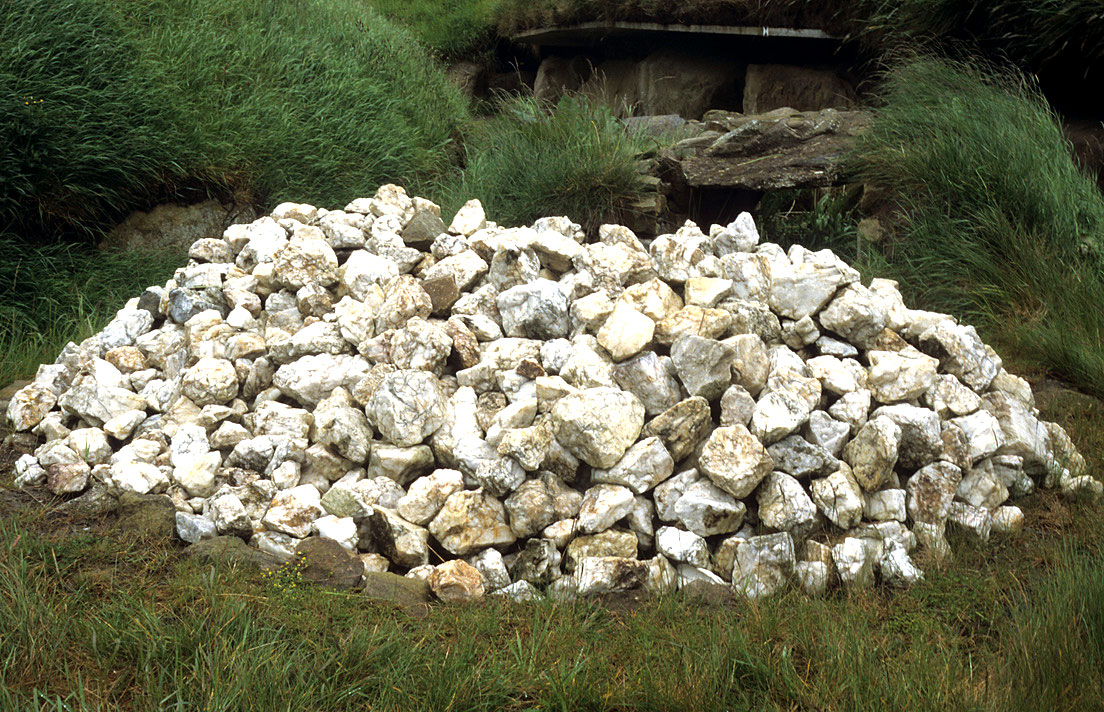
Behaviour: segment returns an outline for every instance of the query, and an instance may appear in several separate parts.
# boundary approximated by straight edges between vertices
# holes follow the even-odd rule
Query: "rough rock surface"
[[[918,544],[937,559],[949,553],[948,525],[980,541],[1020,530],[1024,513],[1008,500],[1041,486],[1097,497],[1102,488],[1059,425],[1040,422],[1027,384],[1007,372],[974,330],[945,315],[910,310],[887,279],[863,286],[856,272],[830,252],[762,243],[748,214],[705,232],[691,222],[646,244],[624,226],[603,226],[592,241],[568,218],[544,218],[525,228],[498,227],[472,200],[446,225],[438,207],[393,185],[334,212],[286,202],[267,217],[197,241],[172,280],[130,301],[102,333],[67,348],[9,400],[10,426],[38,448],[14,463],[17,486],[47,486],[55,495],[153,502],[155,518],[132,526],[179,536],[195,555],[236,558],[264,567],[303,552],[319,560],[311,577],[329,585],[363,585],[387,599],[468,601],[490,593],[523,600],[545,591],[554,596],[726,586],[749,599],[770,595],[792,584],[816,595],[830,586],[909,585],[924,575],[911,557]],[[772,129],[742,124],[709,149],[717,160],[739,160],[738,141],[767,140]]]

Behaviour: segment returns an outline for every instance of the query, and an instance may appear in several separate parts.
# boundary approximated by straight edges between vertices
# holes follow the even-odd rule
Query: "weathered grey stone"
[[[889,406],[882,406],[873,412],[874,418],[885,416],[897,424],[901,429],[901,437],[898,449],[900,466],[908,470],[915,470],[929,464],[938,458],[942,450],[941,430],[939,416],[932,410],[907,404],[898,404]]]
[[[950,321],[940,321],[919,336],[920,346],[929,354],[938,359],[943,370],[957,377],[968,386],[978,392],[985,391],[1001,369],[1001,359],[986,345],[982,342],[974,327],[954,324]]]
[[[707,401],[700,397],[692,397],[676,404],[651,420],[644,428],[641,434],[644,438],[659,437],[675,461],[681,461],[690,455],[702,440],[709,435],[711,428],[711,411]]]
[[[921,469],[911,476],[906,483],[909,516],[916,522],[932,524],[942,524],[949,515],[950,506],[963,476],[961,470],[953,464],[945,462],[936,462]]]
[[[844,447],[843,458],[852,469],[855,480],[867,491],[876,491],[889,478],[898,460],[898,450],[901,438],[901,428],[892,420],[885,416],[873,418],[861,427],[852,440]]]
[[[510,575],[515,579],[537,585],[545,585],[550,583],[561,575],[560,567],[562,556],[553,542],[545,539],[532,538],[528,540],[524,548],[516,557],[510,567]]]
[[[774,463],[774,468],[799,478],[826,475],[838,469],[839,461],[827,450],[804,439],[797,435],[791,435],[771,445],[767,449]]]
[[[392,510],[384,507],[375,507],[369,517],[369,537],[374,546],[396,564],[408,568],[424,565],[428,560],[428,543],[429,531],[404,519]]]
[[[799,482],[792,476],[778,471],[770,473],[758,488],[759,517],[762,524],[772,529],[789,532],[794,539],[802,539],[811,531],[816,519],[816,507]],[[861,513],[861,499],[858,508]]]
[[[732,379],[731,370],[732,362],[737,355],[735,350],[721,342],[692,335],[683,335],[674,341],[671,347],[671,357],[680,379],[690,395],[703,397],[710,401],[718,399],[730,384]]]
[[[498,309],[502,316],[503,329],[508,336],[547,339],[562,337],[569,335],[569,311],[570,303],[566,294],[562,291],[557,283],[541,278],[529,284],[515,286],[499,294],[496,300]]]

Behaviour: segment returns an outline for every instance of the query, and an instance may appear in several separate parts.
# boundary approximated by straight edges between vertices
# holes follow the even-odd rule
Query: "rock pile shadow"
[[[283,560],[322,538],[338,543],[368,576],[389,571],[426,582],[440,600],[461,601],[488,594],[577,596],[634,589],[660,593],[704,581],[755,599],[794,584],[815,595],[832,586],[909,585],[950,552],[945,529],[955,526],[980,540],[1022,527],[1023,513],[1007,501],[1043,486],[1096,497],[1102,491],[1061,426],[1039,420],[1029,384],[1008,372],[975,330],[947,315],[908,309],[893,282],[879,279],[864,287],[857,272],[830,252],[762,244],[749,214],[705,233],[692,223],[644,244],[628,228],[605,224],[591,240],[566,217],[545,217],[526,227],[500,228],[471,200],[445,225],[437,205],[389,185],[335,212],[287,202],[257,221],[196,241],[174,279],[131,300],[103,332],[65,350],[12,399],[7,415],[17,431],[31,431],[41,445],[16,463],[17,485],[46,485],[55,495],[163,494],[176,510],[176,535],[195,546],[212,537],[234,537]]]

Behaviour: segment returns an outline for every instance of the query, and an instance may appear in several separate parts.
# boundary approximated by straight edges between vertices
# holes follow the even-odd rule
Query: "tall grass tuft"
[[[101,251],[79,244],[28,245],[12,233],[0,233],[0,317],[0,384],[6,385],[17,377],[33,375],[38,363],[51,363],[67,341],[78,341],[101,330],[130,297],[138,296],[145,286],[164,283],[186,259],[185,254],[144,252],[138,255]]]
[[[173,120],[158,99],[155,85],[140,58],[138,46],[122,18],[109,4],[98,0],[6,0],[0,3],[0,227],[35,238],[47,226],[91,232],[103,221],[118,215],[156,182],[180,176],[182,168]]]
[[[983,48],[987,53],[1003,55],[1024,68],[1037,69],[1059,59],[1086,72],[1089,66],[1099,66],[1104,59],[1104,6],[1096,0],[988,0],[984,2],[962,2],[957,0],[860,0],[841,7],[841,16],[845,19],[853,37],[880,49],[951,40],[964,41]]]
[[[469,198],[479,198],[490,216],[503,225],[524,225],[543,215],[566,215],[590,227],[615,216],[616,211],[644,192],[644,185],[635,160],[646,148],[646,140],[628,133],[608,108],[578,95],[563,98],[554,109],[528,97],[507,101],[499,114],[475,125],[466,145],[466,163],[462,171],[439,185],[438,193],[444,209],[452,211]]]
[[[447,62],[477,57],[491,48],[495,40],[495,13],[502,0],[471,0],[442,2],[438,0],[372,0],[371,4],[377,11],[393,21],[406,25],[418,36],[420,40],[442,60]]]
[[[1044,709],[1069,712],[1092,708],[1104,701],[1104,681],[1099,673],[1104,666],[1104,559],[1078,554],[1071,542],[1061,554],[1059,566],[1031,599],[1015,610],[1007,641],[1007,663],[1004,672],[1009,709]]]
[[[931,58],[912,58],[888,72],[873,127],[860,141],[854,157],[859,178],[889,190],[900,209],[899,239],[892,243],[889,266],[902,278],[915,301],[980,323],[1060,376],[1093,393],[1104,394],[1104,314],[1098,306],[1104,302],[1104,202],[1093,181],[1078,169],[1054,113],[1030,85],[1007,75],[991,74],[980,67]]]
[[[279,198],[337,206],[388,181],[416,184],[446,169],[454,155],[451,141],[467,118],[467,103],[410,32],[361,3],[344,0],[229,0],[217,3],[188,0],[30,0],[0,3],[0,225],[29,239],[78,231],[94,235],[109,227],[101,224],[179,186],[203,185],[250,191],[261,204]]]

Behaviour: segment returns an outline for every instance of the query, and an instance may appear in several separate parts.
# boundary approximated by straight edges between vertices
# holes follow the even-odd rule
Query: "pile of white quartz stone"
[[[329,537],[360,557],[366,569],[422,578],[469,597],[485,593],[582,595],[638,588],[659,593],[706,580],[754,599],[793,584],[815,594],[831,586],[908,585],[923,576],[917,562],[938,561],[950,553],[945,531],[954,526],[981,540],[1022,527],[1023,513],[1006,501],[1042,486],[1095,496],[1101,488],[1061,427],[1038,420],[1029,384],[1002,369],[1001,359],[969,327],[946,315],[908,309],[891,280],[862,285],[859,274],[830,252],[762,244],[749,214],[704,233],[694,223],[645,243],[623,226],[605,225],[589,237],[566,217],[542,218],[529,227],[504,228],[487,221],[478,200],[467,203],[446,226],[436,205],[390,184],[336,212],[286,202],[267,217],[196,242],[173,280],[130,301],[102,333],[66,349],[12,400],[7,414],[16,430],[33,430],[43,444],[16,464],[17,481],[69,495],[96,486],[111,492],[164,493],[177,507],[177,533],[186,543],[228,534],[285,558],[304,537]]]

